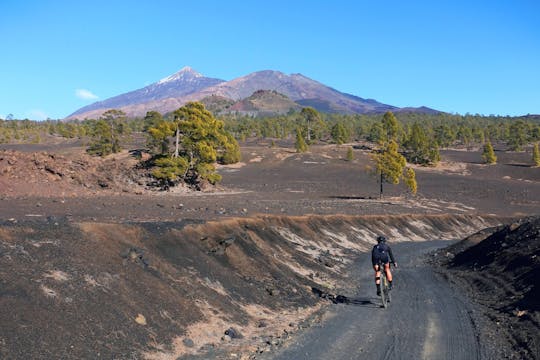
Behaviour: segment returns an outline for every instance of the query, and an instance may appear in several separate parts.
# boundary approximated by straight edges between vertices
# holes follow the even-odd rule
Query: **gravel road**
[[[399,268],[394,270],[395,284],[391,305],[386,309],[380,307],[380,299],[376,296],[369,254],[362,255],[355,265],[359,271],[350,279],[359,283],[357,294],[351,295],[345,294],[349,299],[349,303],[334,306],[328,319],[318,326],[313,327],[298,337],[287,347],[265,359],[454,359],[484,359],[475,331],[474,323],[471,317],[471,308],[464,294],[458,294],[424,262],[424,254],[432,250],[448,245],[449,241],[431,241],[420,243],[408,243],[396,244],[392,246]]]

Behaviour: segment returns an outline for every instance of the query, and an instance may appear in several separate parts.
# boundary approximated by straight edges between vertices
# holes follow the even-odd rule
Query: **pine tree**
[[[523,147],[527,141],[527,135],[526,133],[527,129],[527,125],[523,120],[518,120],[510,125],[509,130],[508,144],[511,150],[516,151],[521,151]]]
[[[308,151],[308,146],[304,140],[302,134],[302,132],[300,128],[297,128],[296,132],[296,136],[295,147],[297,152],[299,153],[303,153]]]
[[[385,132],[385,140],[389,141],[392,140],[397,142],[400,129],[400,125],[397,119],[393,113],[389,111],[383,115],[382,124],[382,126]]]
[[[537,143],[535,143],[533,149],[533,153],[532,157],[534,165],[534,166],[539,167],[540,167],[540,157],[539,144]]]
[[[354,160],[354,156],[353,149],[352,147],[348,147],[346,156],[346,160],[348,161],[352,161]]]
[[[173,112],[174,121],[168,121],[161,119],[154,114],[147,130],[150,137],[149,145],[157,146],[161,150],[153,157],[155,167],[152,174],[165,185],[169,186],[184,181],[200,190],[203,180],[213,184],[221,180],[221,176],[215,172],[215,161],[228,164],[240,161],[240,149],[234,137],[224,129],[224,122],[215,118],[201,103],[191,102]],[[171,137],[175,146],[169,147]]]
[[[90,154],[95,155],[103,157],[113,153],[111,130],[110,126],[105,120],[101,119],[96,122],[91,136],[91,141],[86,151]]]
[[[240,149],[238,142],[234,139],[233,135],[229,133],[226,134],[227,140],[223,145],[223,149],[219,157],[218,156],[218,161],[223,164],[233,164],[239,162],[241,158],[241,154]]]
[[[484,146],[482,156],[482,158],[486,164],[496,164],[497,160],[497,158],[494,153],[494,150],[490,141],[487,141]]]
[[[383,143],[386,137],[384,134],[384,130],[382,124],[378,122],[374,123],[373,123],[369,130],[369,132],[367,138],[369,141],[381,144]]]
[[[375,172],[380,179],[380,196],[382,199],[383,193],[383,183],[399,184],[400,179],[406,179],[406,185],[412,190],[411,186],[416,185],[416,181],[407,182],[407,177],[403,174],[406,164],[406,160],[398,151],[398,145],[395,141],[391,141],[378,153],[373,155],[372,158],[376,164],[376,168]],[[411,172],[406,175],[411,176]]]
[[[188,164],[185,158],[180,157],[176,158],[166,157],[159,157],[154,162],[155,166],[152,172],[152,176],[161,181],[169,186],[174,184],[187,170]]]
[[[412,194],[415,195],[417,192],[417,185],[415,173],[413,169],[411,168],[407,168],[406,171],[404,178],[404,181],[407,186]]]
[[[153,154],[158,154],[165,155],[169,153],[170,139],[174,134],[175,128],[173,123],[164,119],[160,119],[154,123],[149,127],[146,130],[148,134],[147,146]]]
[[[418,164],[424,164],[428,163],[429,151],[429,144],[428,139],[424,131],[418,123],[414,123],[412,127],[410,135],[405,143],[405,148],[409,151],[407,155],[408,159],[413,163]]]
[[[342,122],[338,122],[332,127],[331,131],[331,135],[334,142],[339,145],[346,143],[349,140],[350,136],[349,132]]]
[[[325,124],[322,120],[319,112],[311,107],[306,107],[301,110],[300,114],[300,118],[303,122],[305,127],[305,131],[306,139],[307,144],[311,144],[316,139],[320,138],[322,131],[324,130]]]

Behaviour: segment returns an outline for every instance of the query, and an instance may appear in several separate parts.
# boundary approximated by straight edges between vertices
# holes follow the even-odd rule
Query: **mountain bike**
[[[379,262],[378,264],[381,275],[380,278],[380,295],[382,303],[382,307],[387,308],[390,301],[391,301],[391,297],[390,293],[388,280],[386,274],[384,267],[384,264],[380,261]]]

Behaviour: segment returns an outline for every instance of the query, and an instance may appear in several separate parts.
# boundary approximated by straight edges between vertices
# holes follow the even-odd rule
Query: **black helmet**
[[[384,235],[380,235],[377,238],[377,242],[379,243],[388,241],[387,240],[387,239]]]

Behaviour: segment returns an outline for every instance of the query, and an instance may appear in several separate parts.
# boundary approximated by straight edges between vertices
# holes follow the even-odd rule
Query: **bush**
[[[152,171],[152,176],[166,184],[176,183],[179,179],[182,179],[188,168],[188,162],[185,158],[181,157],[172,158],[170,157],[161,157],[156,159],[154,163],[155,167]]]

